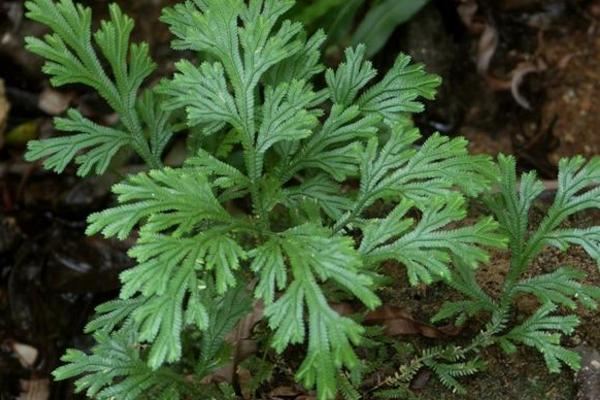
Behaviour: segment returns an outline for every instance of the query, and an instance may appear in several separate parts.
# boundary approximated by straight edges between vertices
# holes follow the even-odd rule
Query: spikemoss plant
[[[264,302],[264,317],[272,334],[268,344],[281,354],[292,344],[301,344],[306,351],[295,378],[308,388],[316,387],[318,399],[334,399],[338,386],[349,391],[343,371],[355,369],[361,362],[354,349],[362,344],[365,330],[356,318],[339,314],[330,304],[330,299],[352,298],[366,310],[378,307],[379,265],[389,259],[404,264],[411,284],[453,279],[489,258],[482,246],[503,247],[505,240],[492,217],[455,227],[466,215],[465,196],[478,196],[491,185],[493,164],[489,157],[468,155],[466,141],[436,134],[423,141],[409,116],[423,109],[420,98],[432,99],[441,80],[402,54],[382,79],[364,57],[365,46],[348,49],[339,68],[326,70],[320,63],[320,47],[325,37],[321,31],[308,38],[301,25],[281,18],[293,4],[292,0],[193,0],[165,9],[162,18],[174,34],[173,49],[195,52],[201,62],[179,61],[174,76],[154,87],[144,85],[154,68],[147,45],[130,43],[133,21],[114,4],[110,6],[110,17],[92,34],[91,10],[70,0],[28,0],[28,17],[52,29],[43,39],[27,38],[27,49],[47,59],[44,68],[54,86],[76,83],[94,88],[120,118],[114,126],[99,126],[74,109],[55,121],[56,129],[69,135],[29,143],[28,160],[45,159],[44,166],[60,173],[72,162],[80,175],[105,173],[115,154],[125,147],[137,154],[149,169],[115,184],[116,205],[90,216],[87,233],[125,239],[136,229],[139,238],[129,253],[137,265],[121,273],[122,288],[119,298],[97,307],[97,315],[85,328],[97,341],[90,354],[69,349],[55,375],[58,380],[77,376],[76,389],[98,399],[171,399],[231,396],[230,390],[202,385],[201,381],[230,360],[225,335],[251,310],[251,296]],[[164,167],[162,157],[182,121],[187,127],[189,156],[181,167]],[[390,211],[371,219],[366,211],[377,202]],[[428,365],[445,376],[452,367],[432,360]],[[553,236],[553,243],[569,242],[567,236]]]

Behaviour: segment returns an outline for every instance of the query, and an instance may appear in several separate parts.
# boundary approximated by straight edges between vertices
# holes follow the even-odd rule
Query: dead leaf
[[[546,69],[545,64],[537,65],[530,62],[523,62],[518,64],[516,68],[512,71],[511,88],[511,93],[516,102],[522,107],[526,109],[530,110],[531,108],[530,102],[525,98],[519,90],[524,79],[527,74],[540,72]]]
[[[49,399],[50,395],[50,384],[49,379],[32,379],[30,380],[21,380],[20,382],[22,391],[20,395],[16,400],[45,400]]]
[[[486,81],[489,87],[494,91],[501,91],[510,90],[511,88],[511,80],[509,79],[503,79],[499,78],[489,75],[486,76]]]
[[[490,24],[486,24],[485,28],[480,38],[478,43],[477,60],[477,71],[484,76],[487,72],[493,56],[495,54],[498,43],[498,33],[495,27]]]
[[[34,365],[38,355],[38,350],[32,346],[14,341],[8,341],[8,345],[17,357],[19,361],[24,368],[32,368]]]
[[[431,377],[431,371],[427,369],[421,369],[414,378],[410,384],[410,389],[415,390],[421,390],[425,388]]]
[[[35,121],[31,121],[23,123],[10,130],[5,137],[5,143],[9,145],[24,145],[31,140],[38,138],[39,126],[39,122],[34,120]]]
[[[235,346],[235,352],[237,360],[240,361],[255,353],[256,351],[256,344],[254,340],[251,340],[253,330],[257,323],[263,318],[264,306],[262,300],[259,300],[254,303],[253,311],[240,321],[235,329],[226,336],[226,340]]]
[[[431,338],[436,338],[456,335],[461,331],[460,327],[449,325],[439,328],[414,319],[410,313],[400,307],[384,305],[367,314],[364,321],[366,325],[382,325],[384,328],[384,334],[391,336],[417,334]]]
[[[575,52],[569,53],[565,55],[561,58],[557,64],[557,67],[562,70],[562,69],[566,69],[571,60],[577,56],[579,56],[583,55],[583,52],[578,51],[580,52]]]
[[[486,80],[491,89],[495,91],[499,91],[510,90],[513,97],[518,104],[522,107],[529,110],[531,109],[530,103],[519,90],[524,80],[525,76],[531,73],[538,73],[546,70],[548,66],[542,61],[540,60],[535,63],[528,61],[521,62],[510,72],[510,79],[502,79],[494,77],[488,74]]]
[[[254,303],[253,311],[240,321],[234,330],[229,333],[224,339],[233,346],[233,360],[211,374],[202,379],[202,383],[221,382],[225,381],[231,383],[236,379],[237,365],[244,360],[255,353],[258,349],[257,343],[252,337],[252,331],[255,325],[263,318],[264,305],[261,299]]]
[[[295,388],[288,386],[279,386],[272,390],[268,393],[269,398],[276,399],[280,398],[289,397],[295,398],[301,394],[303,392],[301,392]]]
[[[252,396],[252,392],[249,388],[249,383],[252,379],[252,374],[247,368],[239,367],[237,369],[238,382],[241,388],[242,396],[245,400],[249,400]]]
[[[461,20],[468,29],[472,32],[476,33],[480,29],[481,23],[478,23],[474,20],[479,7],[475,0],[463,0],[457,7],[457,12]]]

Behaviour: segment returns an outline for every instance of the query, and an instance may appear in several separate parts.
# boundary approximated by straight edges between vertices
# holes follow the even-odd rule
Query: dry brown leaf
[[[263,318],[264,305],[261,299],[254,303],[253,311],[240,321],[234,330],[225,337],[225,340],[233,345],[233,361],[226,364],[221,368],[213,373],[203,378],[202,383],[221,382],[226,381],[232,383],[236,377],[237,365],[245,359],[254,354],[258,350],[256,341],[251,339],[253,327]]]
[[[227,340],[234,341],[243,339],[247,339],[251,337],[254,326],[263,318],[264,310],[264,304],[262,300],[258,300],[254,302],[252,312],[248,314],[245,318],[241,320],[234,331],[227,336]]]
[[[275,388],[268,393],[269,398],[273,399],[288,398],[295,398],[302,394],[298,389],[290,386],[280,386]]]
[[[524,80],[525,76],[531,73],[538,73],[546,70],[547,68],[546,64],[542,61],[535,63],[529,61],[525,61],[518,64],[511,72],[510,79],[502,79],[487,75],[486,80],[490,88],[495,91],[499,91],[510,90],[513,97],[518,104],[522,107],[529,110],[531,109],[530,103],[520,91],[521,86]]]
[[[387,305],[384,305],[367,314],[364,321],[368,325],[383,325],[385,334],[391,336],[413,334],[418,334],[425,337],[434,338],[449,336],[455,336],[461,331],[460,327],[449,325],[439,328],[426,323],[415,320],[409,312],[399,307]]]
[[[410,384],[410,388],[413,390],[421,390],[425,388],[430,380],[431,376],[432,375],[430,370],[426,369],[421,369],[414,378]]]
[[[38,350],[32,346],[14,341],[8,341],[8,345],[14,353],[21,364],[25,368],[32,368],[34,365],[38,355]]]
[[[252,397],[252,392],[249,388],[249,383],[252,379],[252,374],[248,369],[238,366],[237,370],[238,382],[242,393],[242,397],[246,400],[250,400]]]
[[[49,379],[33,379],[29,380],[21,380],[20,382],[22,391],[17,400],[45,400],[49,399],[50,395],[50,384]]]
[[[480,38],[478,43],[477,60],[477,71],[484,76],[487,72],[493,56],[495,54],[498,43],[498,33],[496,28],[490,24],[486,24],[485,28]]]
[[[516,68],[511,72],[512,77],[511,82],[511,93],[516,102],[522,107],[526,109],[530,110],[531,108],[530,102],[524,97],[520,91],[520,88],[525,77],[527,75],[531,73],[535,73],[540,72],[546,69],[546,67],[543,63],[536,65],[530,62],[523,62],[518,64]]]
[[[479,28],[479,24],[475,22],[475,16],[479,8],[477,2],[474,0],[463,0],[457,7],[457,12],[461,20],[468,29],[472,32],[476,32]]]

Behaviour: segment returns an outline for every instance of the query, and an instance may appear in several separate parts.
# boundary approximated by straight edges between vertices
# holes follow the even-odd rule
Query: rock
[[[582,358],[580,371],[576,374],[576,383],[578,388],[576,398],[576,400],[595,400],[600,399],[600,353],[595,349],[584,344],[577,347],[576,351],[580,354]]]
[[[46,87],[40,94],[38,102],[38,106],[41,110],[50,115],[59,115],[65,112],[68,108],[70,104],[74,97],[74,93],[67,93],[61,92],[50,87]]]

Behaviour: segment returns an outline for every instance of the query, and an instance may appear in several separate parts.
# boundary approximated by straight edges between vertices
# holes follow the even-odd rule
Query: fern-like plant
[[[522,174],[518,184],[514,158],[500,155],[498,162],[500,172],[498,178],[499,193],[485,196],[485,203],[495,215],[509,239],[509,246],[511,254],[509,269],[499,299],[491,298],[478,284],[473,273],[459,262],[457,272],[450,281],[452,286],[467,297],[464,301],[446,303],[433,320],[438,320],[457,317],[458,323],[462,323],[469,317],[484,311],[492,314],[488,330],[498,337],[494,339],[506,352],[514,352],[518,344],[532,347],[541,352],[551,372],[559,372],[563,363],[574,369],[579,369],[579,357],[576,353],[561,346],[561,335],[572,333],[579,322],[576,315],[561,316],[555,313],[558,307],[575,310],[578,303],[587,308],[595,309],[600,298],[600,288],[582,283],[586,273],[564,266],[555,266],[555,270],[546,274],[524,277],[530,265],[545,247],[552,246],[564,251],[571,245],[580,246],[592,257],[600,263],[600,226],[576,229],[561,226],[569,217],[578,212],[600,208],[600,157],[587,162],[581,157],[561,160],[559,165],[558,188],[554,202],[536,228],[531,228],[529,224],[531,207],[544,188],[533,172]],[[537,311],[523,322],[515,326],[508,326],[512,305],[517,297],[524,294],[536,296],[541,305]]]
[[[456,267],[447,281],[449,285],[463,295],[465,299],[446,303],[433,318],[434,322],[453,318],[457,324],[462,325],[471,317],[486,312],[491,318],[485,327],[467,347],[440,348],[436,351],[428,350],[411,364],[413,371],[405,368],[387,382],[397,388],[381,392],[387,394],[405,388],[409,380],[420,368],[428,366],[439,376],[444,384],[455,391],[464,392],[464,388],[455,380],[445,378],[439,374],[439,363],[445,351],[458,361],[475,355],[484,347],[497,344],[507,353],[514,353],[519,345],[529,346],[540,352],[550,372],[559,372],[563,364],[577,371],[580,366],[580,355],[562,345],[563,336],[572,334],[579,323],[579,318],[574,314],[558,314],[558,307],[573,311],[580,305],[590,309],[596,309],[600,294],[600,287],[584,284],[585,273],[568,266],[549,266],[554,271],[539,275],[528,273],[529,267],[538,255],[549,245],[565,251],[572,245],[580,246],[594,259],[600,263],[600,226],[581,228],[564,228],[565,221],[574,214],[582,211],[600,208],[600,157],[586,162],[582,157],[561,160],[559,166],[558,189],[553,203],[537,227],[530,226],[530,212],[535,200],[544,191],[544,186],[534,172],[524,173],[517,179],[515,157],[500,155],[498,161],[497,192],[484,195],[484,202],[496,217],[509,240],[510,259],[508,271],[498,297],[493,297],[480,286],[472,269],[459,259],[455,258]],[[514,324],[513,305],[520,295],[534,295],[540,303],[539,307],[532,315]],[[467,371],[475,373],[477,368]]]
[[[446,280],[447,284],[464,296],[464,299],[445,303],[433,318],[433,322],[451,319],[458,325],[463,325],[470,318],[484,313],[490,316],[485,328],[466,346],[435,347],[424,350],[420,356],[403,365],[380,385],[388,387],[374,392],[380,398],[411,398],[410,382],[421,369],[428,368],[438,377],[442,384],[457,393],[466,393],[466,388],[455,378],[480,372],[486,365],[478,356],[483,348],[497,344],[507,353],[514,353],[519,345],[530,346],[541,353],[550,372],[560,372],[563,364],[574,370],[580,369],[580,355],[562,345],[563,336],[572,334],[579,323],[579,318],[574,314],[558,314],[558,307],[573,311],[580,305],[595,310],[600,296],[600,287],[584,284],[585,273],[566,266],[554,266],[554,271],[539,276],[527,272],[534,259],[549,245],[565,251],[572,245],[580,246],[600,264],[600,226],[581,228],[564,228],[565,221],[575,213],[600,207],[600,157],[586,162],[582,157],[561,160],[559,166],[558,189],[553,203],[537,227],[530,227],[530,212],[535,201],[545,188],[534,172],[523,173],[518,182],[515,157],[500,155],[498,161],[495,189],[483,195],[484,203],[495,216],[508,240],[510,255],[509,268],[498,297],[491,296],[479,283],[473,269],[460,258],[454,257],[454,268]],[[535,313],[515,324],[513,306],[520,295],[533,295],[539,300],[539,306]]]
[[[45,166],[59,172],[74,160],[80,175],[105,172],[115,152],[126,146],[136,152],[149,168],[114,186],[116,206],[90,216],[87,233],[125,239],[136,229],[140,235],[130,253],[137,266],[123,272],[120,298],[98,307],[96,317],[85,329],[98,340],[90,355],[71,349],[55,373],[57,379],[77,378],[77,390],[97,399],[158,399],[199,398],[209,393],[199,382],[228,360],[224,337],[249,309],[249,294],[265,303],[264,315],[272,334],[270,345],[281,354],[292,344],[306,344],[306,355],[295,377],[308,388],[316,387],[318,399],[332,399],[339,385],[345,393],[351,391],[344,370],[352,370],[361,363],[354,349],[363,339],[364,329],[356,319],[338,314],[328,301],[341,295],[355,299],[371,310],[379,305],[377,278],[382,261],[396,260],[405,266],[411,283],[429,283],[457,275],[450,263],[453,257],[468,269],[488,259],[481,246],[503,246],[504,240],[492,218],[483,218],[473,225],[454,226],[466,216],[465,196],[478,195],[490,185],[491,158],[469,155],[464,138],[451,139],[436,134],[424,140],[410,121],[410,114],[423,110],[420,98],[432,99],[440,80],[401,54],[389,72],[377,81],[372,64],[364,59],[365,46],[348,49],[343,63],[336,69],[326,69],[319,63],[323,32],[307,37],[299,24],[281,18],[293,4],[293,0],[190,0],[165,10],[162,18],[174,34],[173,48],[197,53],[200,62],[179,61],[174,77],[153,88],[140,89],[153,68],[146,45],[129,43],[133,22],[115,5],[110,5],[110,16],[92,36],[90,10],[69,0],[28,0],[28,17],[49,26],[53,32],[42,39],[28,38],[28,49],[47,59],[44,69],[55,86],[77,82],[95,88],[121,118],[115,126],[99,126],[73,109],[56,121],[56,128],[71,135],[29,143],[29,160],[46,159]],[[190,130],[190,156],[180,168],[163,167],[161,156],[171,139],[182,110]],[[369,219],[366,212],[375,202],[390,211]],[[455,375],[440,367],[448,378]]]

